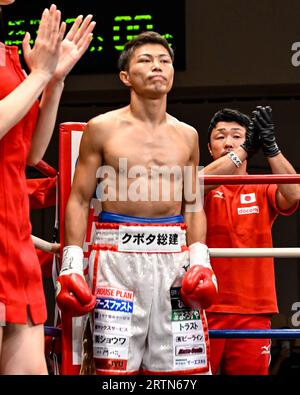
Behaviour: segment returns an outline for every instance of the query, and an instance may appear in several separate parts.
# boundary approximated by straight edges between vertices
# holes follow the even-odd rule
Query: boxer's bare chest
[[[128,168],[135,166],[142,166],[148,169],[158,166],[165,166],[169,167],[178,166],[182,167],[187,165],[191,152],[184,133],[171,126],[166,126],[154,129],[137,127],[126,127],[121,130],[114,130],[109,138],[105,143],[103,149],[103,164],[112,166],[117,170],[121,159],[126,162]]]

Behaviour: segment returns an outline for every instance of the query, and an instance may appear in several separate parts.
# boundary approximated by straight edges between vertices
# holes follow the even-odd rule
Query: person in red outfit
[[[44,356],[44,337],[43,324],[47,316],[40,266],[31,238],[31,226],[29,216],[29,206],[25,174],[26,164],[35,165],[42,159],[53,132],[57,110],[64,83],[64,79],[89,46],[95,22],[92,22],[92,14],[86,17],[78,16],[64,39],[66,25],[61,20],[61,14],[54,4],[49,9],[45,9],[42,15],[38,33],[34,46],[29,46],[30,36],[27,32],[23,41],[24,58],[31,73],[26,78],[19,61],[17,47],[0,44],[0,235],[0,374],[48,374]],[[0,0],[0,6],[11,4],[14,0]]]
[[[253,247],[259,248],[272,247],[272,225],[278,215],[290,215],[296,210],[300,196],[300,185],[248,185],[222,185],[208,192],[205,197],[205,210],[207,217],[207,246],[212,247],[234,248]],[[273,258],[212,258],[212,267],[218,279],[219,291],[217,302],[207,309],[208,325],[210,329],[270,329],[272,314],[278,312],[275,287]],[[296,174],[295,170],[278,148],[276,142],[271,107],[257,107],[252,114],[251,123],[248,116],[232,109],[224,109],[216,113],[212,119],[209,128],[209,142],[208,147],[214,161],[204,169],[205,174],[230,174],[243,175],[247,174],[247,160],[261,146],[272,172],[278,174]],[[268,374],[270,355],[270,339],[211,339],[211,367],[214,375],[217,371],[223,374]]]

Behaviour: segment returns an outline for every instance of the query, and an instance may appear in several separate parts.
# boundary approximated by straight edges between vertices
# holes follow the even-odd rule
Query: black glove
[[[272,110],[270,106],[265,107],[257,106],[255,111],[253,111],[252,120],[254,127],[259,135],[260,140],[262,147],[264,155],[268,157],[273,157],[277,155],[281,152],[278,147],[276,140],[274,126],[272,119]]]
[[[249,126],[246,129],[246,137],[245,141],[241,146],[247,153],[247,159],[249,159],[259,150],[260,146],[259,136],[257,131],[254,127],[253,122],[250,122]]]

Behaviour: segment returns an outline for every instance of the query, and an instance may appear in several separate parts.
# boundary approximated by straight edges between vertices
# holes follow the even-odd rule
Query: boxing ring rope
[[[204,180],[204,185],[220,185],[218,184],[227,185],[250,184],[300,184],[300,175],[296,174],[277,174],[255,175],[203,175],[203,173],[199,172],[199,178]]]
[[[274,174],[252,175],[204,175],[200,171],[199,178],[206,185],[216,185],[261,184],[300,184],[300,175],[296,174]],[[289,258],[300,258],[300,248],[209,248],[210,256],[215,257],[266,257]],[[258,329],[246,330],[240,330],[225,329],[221,330],[209,330],[209,338],[252,338],[285,339],[300,338],[300,330],[296,329],[276,329],[262,330]],[[35,236],[31,236],[36,247],[48,252],[52,252],[51,243],[50,243]],[[61,329],[49,326],[45,326],[45,335],[50,336],[57,337],[61,336]],[[43,162],[39,168],[41,172],[46,170],[48,175],[50,170],[51,175],[55,175],[47,164],[43,169]]]
[[[275,339],[273,338],[280,339],[285,339],[300,338],[300,330],[294,329],[276,329],[262,330],[258,329],[250,330],[236,330],[224,329],[222,330],[209,330],[209,337],[212,338],[251,338],[255,339],[260,338]]]
[[[58,337],[62,336],[61,335],[61,329],[59,328],[54,327],[50,326],[44,326],[44,330],[45,336]]]
[[[251,175],[203,175],[200,171],[199,178],[204,180],[204,185],[216,185],[220,184],[225,185],[252,184],[300,184],[300,175],[296,174],[273,174]],[[264,257],[287,258],[300,258],[300,248],[209,248],[210,256],[213,257]]]
[[[293,247],[291,248],[209,248],[209,252],[211,257],[266,257],[289,258],[300,258],[300,248]],[[44,240],[33,235],[31,235],[32,240],[36,248],[40,249],[46,252],[52,252],[52,244]]]
[[[265,257],[288,258],[300,258],[300,248],[293,247],[291,248],[209,248],[210,257]]]
[[[209,337],[212,338],[268,338],[285,339],[300,338],[300,330],[294,329],[278,329],[262,330],[258,329],[250,330],[237,330],[226,329],[222,330],[209,330]],[[45,335],[48,336],[57,337],[61,336],[61,330],[62,329],[48,326],[44,326]]]
[[[204,179],[204,185],[216,185],[220,184],[225,185],[252,184],[293,184],[300,183],[300,175],[296,174],[288,174],[248,175],[204,175],[200,173],[200,178]],[[211,257],[267,257],[290,258],[295,258],[300,257],[300,248],[210,248],[209,250]],[[300,338],[300,330],[294,329],[247,330],[236,330],[224,329],[222,330],[209,330],[209,334],[210,338],[254,338],[283,339]]]

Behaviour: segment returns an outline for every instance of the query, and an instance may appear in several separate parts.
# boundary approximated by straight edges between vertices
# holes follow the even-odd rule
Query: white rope
[[[289,258],[295,258],[300,257],[300,248],[209,248],[210,256],[213,257],[268,257]]]
[[[210,257],[266,257],[289,258],[300,258],[300,248],[209,248]],[[35,247],[47,252],[52,252],[52,244],[35,236],[31,235]]]

